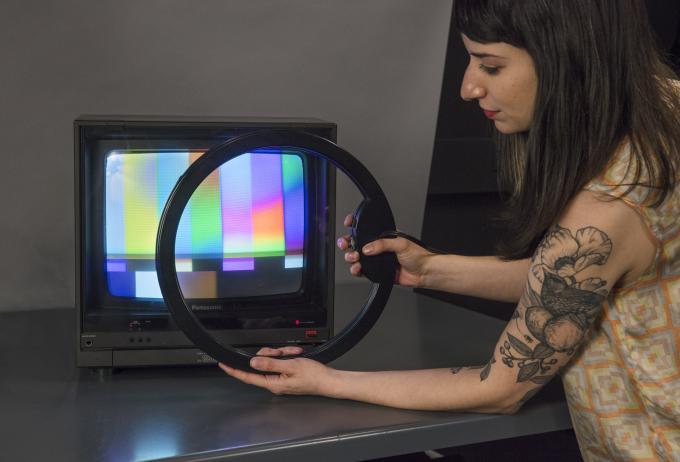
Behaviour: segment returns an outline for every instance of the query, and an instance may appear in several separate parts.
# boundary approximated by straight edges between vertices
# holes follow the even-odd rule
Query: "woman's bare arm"
[[[506,261],[494,256],[475,257],[456,255],[435,255],[427,260],[423,279],[425,288],[505,302],[518,302],[525,284],[530,262],[529,258],[520,260]]]

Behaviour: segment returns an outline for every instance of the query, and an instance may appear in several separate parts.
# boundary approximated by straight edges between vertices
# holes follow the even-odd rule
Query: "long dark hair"
[[[523,258],[531,254],[540,239],[579,190],[603,172],[611,158],[624,142],[630,142],[633,181],[626,186],[644,185],[649,188],[652,208],[660,205],[674,188],[676,180],[677,159],[680,152],[680,98],[672,80],[677,78],[658,50],[648,22],[644,0],[454,0],[454,26],[471,40],[482,43],[504,42],[526,50],[533,58],[538,78],[538,86],[533,121],[528,132],[509,135],[497,134],[499,184],[508,195],[504,217],[506,233],[499,246],[499,254],[506,259]]]

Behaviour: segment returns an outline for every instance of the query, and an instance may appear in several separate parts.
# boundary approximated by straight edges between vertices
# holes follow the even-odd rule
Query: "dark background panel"
[[[646,0],[650,21],[659,41],[660,48],[666,52],[666,56],[674,67],[676,72],[680,73],[680,0]]]

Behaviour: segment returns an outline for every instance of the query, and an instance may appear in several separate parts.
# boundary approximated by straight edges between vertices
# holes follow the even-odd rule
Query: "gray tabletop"
[[[325,461],[360,460],[565,429],[571,426],[560,382],[556,379],[518,413],[511,416],[399,410],[355,402],[315,397],[275,396],[263,390],[237,382],[213,367],[127,369],[105,377],[75,367],[74,313],[73,309],[12,312],[0,315],[0,443],[3,460],[100,461],[109,462],[164,459],[197,461],[242,460],[311,460],[322,456]],[[502,321],[398,288],[377,325],[355,348],[331,365],[335,367],[358,370],[405,369],[481,364],[487,360],[503,325]]]

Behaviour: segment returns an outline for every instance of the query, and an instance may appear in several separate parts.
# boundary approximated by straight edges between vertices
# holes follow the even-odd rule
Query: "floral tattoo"
[[[492,364],[494,364],[496,361],[495,357],[492,357],[486,365],[480,366],[476,366],[462,367],[458,366],[456,367],[452,367],[450,370],[452,374],[458,374],[461,370],[466,369],[471,369],[469,370],[477,369],[481,369],[480,376],[480,382],[485,380],[488,378]]]
[[[583,278],[578,275],[589,266],[606,264],[612,250],[612,242],[605,233],[593,227],[580,228],[574,235],[567,229],[557,225],[549,231],[534,255],[528,285],[519,305],[526,306],[523,315],[529,334],[520,338],[509,334],[499,350],[503,363],[509,368],[518,367],[517,383],[529,381],[538,384],[547,383],[554,374],[554,366],[559,361],[555,357],[556,352],[572,355],[582,340],[589,326],[599,315],[601,305],[607,294],[606,281],[599,278]],[[516,322],[522,315],[518,306],[512,318]],[[535,338],[538,342],[532,347]]]

